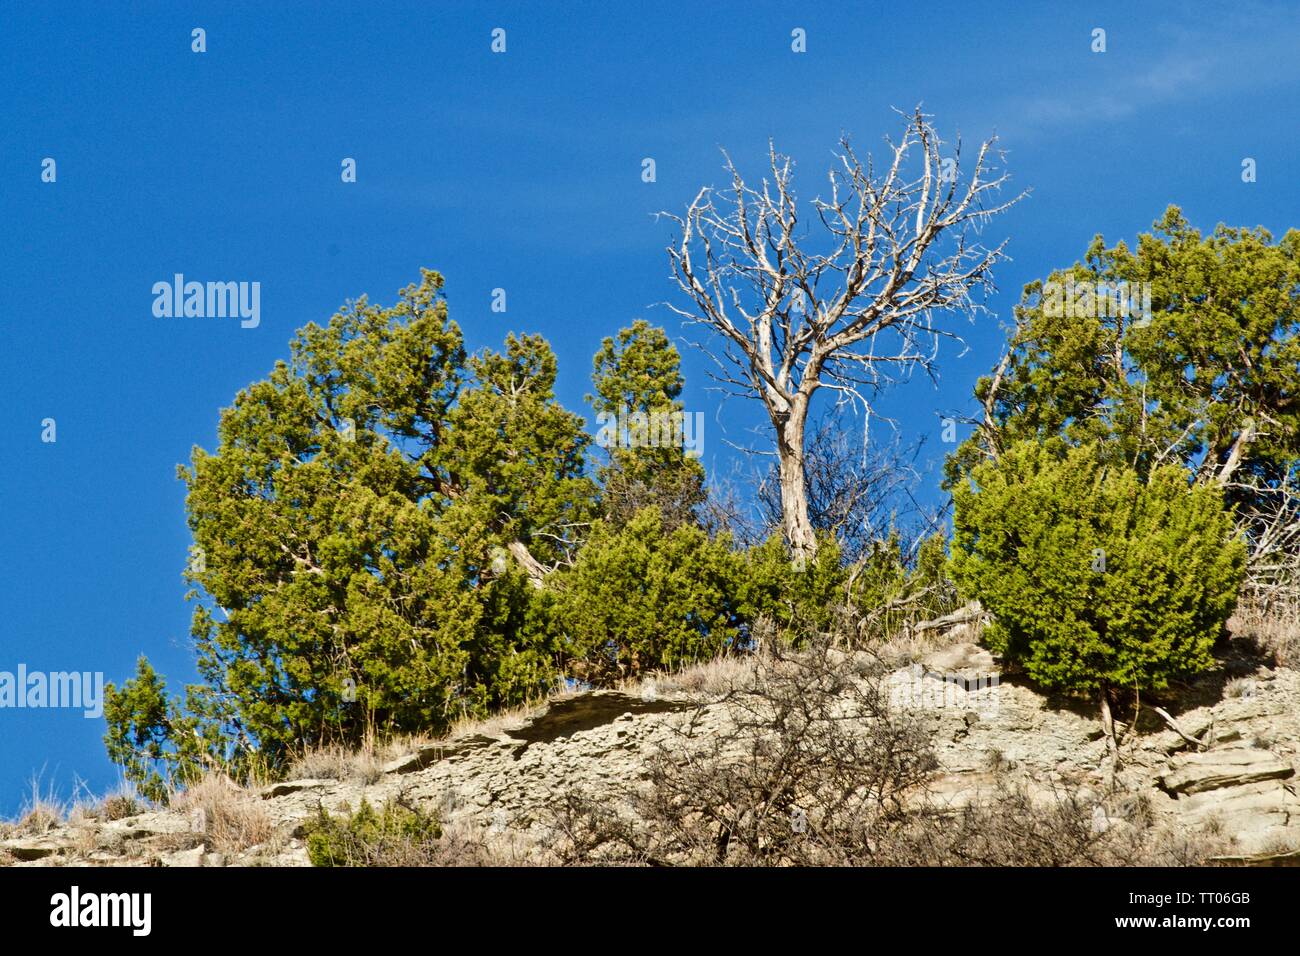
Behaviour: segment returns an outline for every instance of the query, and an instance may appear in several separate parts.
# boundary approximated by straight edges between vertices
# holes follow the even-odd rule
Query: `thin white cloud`
[[[1061,127],[1128,120],[1154,109],[1225,94],[1260,93],[1277,86],[1300,83],[1300,72],[1293,69],[1295,51],[1300,44],[1300,19],[1256,8],[1248,15],[1191,30],[1184,27],[1164,31],[1169,41],[1161,55],[1135,70],[1125,68],[1114,44],[1126,38],[1111,36],[1111,52],[1094,56],[1115,58],[1097,65],[1106,67],[1081,76],[1077,73],[1048,92],[1010,97],[992,107],[1001,118],[997,124],[1001,133],[1014,132],[1018,139],[1057,132]]]

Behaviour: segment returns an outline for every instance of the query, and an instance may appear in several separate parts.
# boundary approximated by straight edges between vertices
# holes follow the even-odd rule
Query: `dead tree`
[[[892,442],[875,442],[871,448],[859,448],[857,434],[847,429],[840,415],[830,415],[810,422],[805,438],[804,469],[810,520],[815,530],[828,532],[840,543],[842,554],[851,561],[870,553],[876,544],[887,539],[891,532],[913,531],[918,543],[939,525],[911,493],[920,476],[914,464],[924,444],[919,440],[904,447],[896,436]],[[759,480],[754,499],[766,527],[779,528],[783,511],[779,468],[772,462]]]
[[[770,177],[749,187],[728,155],[724,166],[731,179],[730,189],[702,188],[682,215],[664,214],[681,228],[669,251],[674,278],[689,304],[669,306],[689,322],[704,324],[721,339],[721,350],[702,345],[716,361],[724,385],[762,401],[774,432],[779,468],[783,530],[797,563],[816,553],[816,538],[810,517],[805,462],[805,428],[813,397],[822,386],[867,409],[883,387],[920,369],[933,377],[940,341],[956,337],[948,320],[953,314],[972,318],[980,308],[973,293],[992,290],[991,270],[1006,243],[989,249],[978,242],[978,227],[1021,197],[993,204],[1008,175],[990,170],[996,140],[984,141],[969,173],[960,167],[960,140],[948,155],[928,117],[917,109],[896,144],[887,140],[889,163],[881,174],[869,155],[864,166],[844,137],[829,175],[829,196],[812,200],[812,231],[802,228],[792,181],[792,161],[769,145]]]

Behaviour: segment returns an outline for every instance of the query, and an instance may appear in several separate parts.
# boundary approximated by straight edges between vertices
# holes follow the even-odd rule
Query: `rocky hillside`
[[[272,784],[257,792],[233,791],[211,808],[200,798],[176,809],[135,813],[111,821],[102,814],[82,814],[36,831],[15,829],[0,844],[0,857],[15,865],[308,865],[303,826],[320,812],[356,809],[364,798],[375,807],[392,798],[437,810],[450,829],[486,834],[510,863],[543,860],[550,835],[545,807],[559,792],[577,792],[615,804],[645,777],[646,764],[689,719],[699,737],[724,730],[731,712],[702,676],[695,681],[664,681],[627,691],[596,691],[558,698],[530,712],[475,727],[450,739],[418,747],[382,766]],[[1125,752],[1119,799],[1102,803],[1095,824],[1102,829],[1139,812],[1188,831],[1218,833],[1234,862],[1300,863],[1300,803],[1295,774],[1300,764],[1300,672],[1237,662],[1191,688],[1172,729],[1154,714]],[[951,676],[988,674],[995,666],[985,650],[959,642],[936,651],[890,677],[904,707],[919,689],[936,692],[919,699],[947,703],[917,710],[933,735],[939,763],[926,788],[936,804],[953,810],[981,800],[1008,777],[1045,795],[1062,786],[1103,790],[1106,747],[1094,712],[1050,698],[1011,678],[1002,680],[992,694],[951,683]],[[964,706],[960,694],[984,694]]]

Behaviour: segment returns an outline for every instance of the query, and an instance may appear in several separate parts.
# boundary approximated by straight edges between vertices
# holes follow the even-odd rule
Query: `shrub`
[[[1033,789],[1025,779],[998,774],[996,790],[984,800],[969,805],[956,812],[934,812],[934,808],[919,809],[877,843],[873,864],[896,866],[982,866],[1051,867],[1074,866],[1202,866],[1224,849],[1224,841],[1139,817],[1132,822],[1111,819],[1105,814],[1106,804],[1087,791],[1058,785]]]
[[[52,786],[47,786],[44,792],[41,788],[39,775],[34,773],[29,783],[29,793],[25,800],[17,822],[13,825],[14,835],[42,835],[61,824],[67,816],[67,807],[56,799]]]
[[[105,797],[101,804],[99,810],[104,820],[111,821],[117,821],[141,813],[144,808],[132,795],[124,793],[116,793]]]
[[[747,551],[744,578],[740,587],[742,617],[751,624],[766,618],[786,641],[799,644],[816,635],[833,634],[840,642],[857,647],[875,646],[919,622],[944,614],[955,607],[954,588],[945,576],[944,542],[938,534],[921,542],[914,559],[909,559],[902,537],[895,532],[868,545],[857,545],[858,556],[846,566],[843,549],[834,537],[822,534],[815,559],[802,569],[793,563],[782,539],[778,534]]]
[[[977,464],[1022,440],[1062,438],[1074,446],[1097,442],[1113,460],[1134,467],[1144,477],[1157,466],[1176,464],[1197,484],[1219,484],[1251,551],[1243,599],[1274,622],[1261,637],[1286,637],[1285,625],[1300,609],[1300,404],[1293,399],[1300,389],[1300,234],[1292,229],[1277,240],[1265,229],[1220,225],[1204,234],[1172,205],[1146,234],[1108,246],[1099,234],[1088,245],[1082,259],[1026,286],[1015,312],[1015,330],[997,367],[977,382],[974,395],[983,410],[983,422],[948,459],[945,471],[949,485],[963,481]]]
[[[701,528],[683,524],[668,532],[656,507],[644,509],[620,529],[598,520],[572,568],[556,584],[556,622],[566,634],[568,652],[574,660],[573,674],[598,682],[637,675],[649,670],[674,668],[716,656],[735,645],[740,632],[735,596],[741,574],[741,559],[732,552],[727,536],[711,539]]]
[[[649,762],[645,783],[617,801],[575,790],[557,796],[547,811],[556,862],[575,865],[732,866],[846,865],[853,866],[948,865],[1017,866],[1201,864],[1221,848],[1213,841],[1157,826],[1140,809],[1112,821],[1102,798],[1064,783],[1045,788],[996,765],[996,790],[954,812],[927,796],[926,781],[935,765],[932,735],[915,715],[890,713],[881,679],[885,670],[872,654],[840,652],[819,638],[800,651],[776,644],[771,655],[759,655],[749,675],[738,675],[726,697],[732,708],[724,721],[688,719]]]
[[[825,639],[813,639],[805,650],[795,650],[778,643],[756,659],[753,673],[738,681],[725,697],[730,712],[725,723],[687,721],[649,762],[646,788],[631,795],[631,815],[621,814],[607,799],[597,800],[576,792],[561,795],[550,810],[560,839],[554,846],[562,862],[674,865],[747,865],[844,864],[870,856],[874,839],[903,816],[906,791],[922,782],[934,764],[929,737],[912,716],[889,714],[881,664],[869,655],[838,652]]]
[[[946,576],[944,540],[938,533],[919,542],[915,559],[909,564],[900,534],[894,533],[886,540],[878,540],[860,559],[851,576],[851,607],[854,619],[853,636],[859,643],[875,645],[904,633],[917,624],[938,617],[955,609],[957,605],[955,589]]]
[[[814,634],[828,632],[835,619],[836,607],[844,607],[846,600],[844,587],[847,577],[837,541],[830,535],[820,535],[818,549],[812,562],[801,568],[793,562],[781,534],[776,534],[746,552],[743,578],[739,592],[744,618],[751,623],[765,618],[771,621],[783,637],[797,643]]]
[[[316,819],[309,826],[307,844],[310,861],[316,867],[435,865],[442,829],[437,816],[390,799],[378,812],[363,798],[358,811],[340,817],[332,817],[322,806]]]
[[[1212,664],[1211,649],[1232,609],[1244,569],[1245,548],[1233,534],[1231,516],[1214,486],[1190,486],[1181,467],[1156,468],[1144,484],[1131,468],[1101,465],[1095,445],[1069,449],[1056,441],[1043,445],[1026,441],[972,470],[972,483],[956,486],[951,573],[964,595],[980,600],[995,618],[986,635],[990,646],[1045,687],[1081,691],[1163,688],[1171,680],[1205,670]]]

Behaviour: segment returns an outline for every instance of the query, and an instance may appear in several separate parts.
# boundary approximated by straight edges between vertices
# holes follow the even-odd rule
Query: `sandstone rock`
[[[0,851],[7,853],[19,861],[30,862],[40,860],[60,854],[64,851],[64,846],[58,839],[52,836],[7,840],[0,843]]]
[[[913,806],[921,806],[927,802],[935,808],[943,811],[956,812],[988,799],[996,793],[997,783],[995,776],[987,772],[972,772],[968,773],[942,773],[934,777],[927,785],[924,793],[918,793],[911,802]]]
[[[933,652],[923,658],[921,663],[927,670],[947,674],[957,674],[973,678],[990,676],[997,671],[993,655],[987,650],[972,643],[956,643]]]
[[[648,700],[637,694],[611,690],[590,692],[559,699],[517,728],[507,731],[510,737],[523,741],[526,745],[552,741],[616,722],[621,718],[683,710],[693,706],[688,702],[657,697]]]
[[[390,762],[381,769],[384,774],[406,774],[418,772],[439,761],[458,759],[475,750],[502,742],[500,738],[479,734],[473,734],[451,741],[440,742],[420,747],[413,753]]]
[[[1231,866],[1250,866],[1254,867],[1263,866],[1269,867],[1278,866],[1300,866],[1300,849],[1276,851],[1265,850],[1253,854],[1213,857],[1210,862]]]
[[[1284,825],[1292,802],[1290,792],[1277,780],[1266,780],[1239,786],[1196,793],[1179,800],[1178,809],[1183,816],[1206,818],[1215,815],[1221,819],[1253,817],[1248,826],[1242,819],[1236,819],[1234,829],[1258,829],[1271,825]]]
[[[1181,794],[1193,794],[1226,787],[1234,787],[1265,780],[1282,779],[1292,776],[1294,769],[1271,752],[1247,746],[1228,746],[1204,752],[1180,754],[1170,761],[1169,769],[1160,776],[1160,783],[1169,791]]]
[[[162,866],[175,867],[200,867],[204,865],[204,858],[207,848],[202,844],[191,849],[177,851],[163,855],[161,859]]]
[[[191,818],[183,814],[165,811],[149,811],[104,824],[100,827],[100,833],[106,837],[124,840],[139,840],[161,835],[171,835],[193,831],[193,824]]]
[[[335,781],[323,779],[299,779],[301,780],[285,781],[269,785],[260,792],[263,799],[271,799],[311,789],[318,789],[332,785]]]

